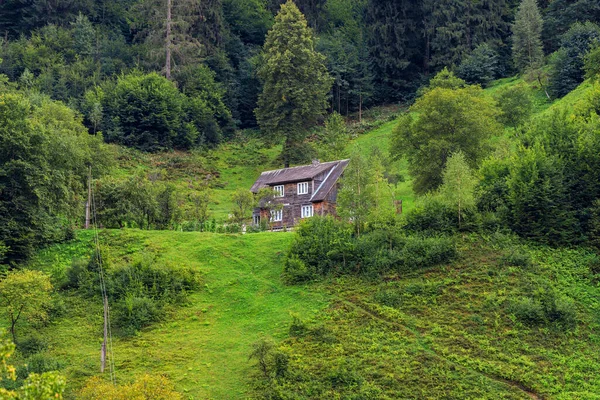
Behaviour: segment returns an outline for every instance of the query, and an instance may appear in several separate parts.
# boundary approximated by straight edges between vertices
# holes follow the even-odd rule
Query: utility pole
[[[105,369],[107,356],[107,348],[108,326],[108,304],[106,295],[104,295],[104,338],[101,349],[101,373],[103,373]]]
[[[91,178],[92,180],[91,173],[91,165],[89,166],[88,175],[88,196],[86,204],[85,219],[85,229],[89,229],[90,227],[91,214],[90,210],[91,206]]]

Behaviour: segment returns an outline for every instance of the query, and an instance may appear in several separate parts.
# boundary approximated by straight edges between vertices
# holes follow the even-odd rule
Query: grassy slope
[[[247,359],[252,343],[264,335],[282,342],[281,348],[291,355],[290,370],[304,378],[287,389],[303,398],[341,398],[359,391],[369,398],[526,398],[590,399],[600,392],[600,288],[590,268],[595,256],[580,250],[525,249],[536,263],[531,267],[510,267],[500,260],[515,247],[503,240],[465,237],[461,240],[462,257],[453,264],[379,281],[340,279],[300,286],[284,286],[280,279],[282,254],[293,236],[288,233],[233,235],[126,230],[104,232],[100,240],[111,248],[113,263],[127,262],[142,253],[152,253],[165,262],[192,267],[202,272],[204,288],[190,297],[188,305],[173,309],[166,321],[145,330],[132,339],[115,338],[114,344],[118,377],[123,382],[145,372],[167,373],[176,384],[177,389],[194,399],[242,399],[251,396],[251,363]],[[69,311],[39,332],[50,339],[48,354],[63,362],[72,392],[98,370],[98,353],[101,337],[101,304],[62,293]],[[514,300],[551,288],[574,299],[579,323],[575,329],[564,332],[554,327],[527,327],[515,319],[508,310]],[[91,235],[80,231],[77,241],[52,247],[43,252],[30,264],[59,276],[73,257],[80,257],[89,252]],[[322,326],[321,334],[287,338],[292,312],[310,326]]]
[[[196,399],[209,399],[245,398],[247,393],[248,357],[253,342],[265,334],[280,340],[284,335],[292,312],[305,318],[312,317],[328,304],[328,296],[318,288],[286,287],[280,281],[280,257],[292,237],[289,233],[263,233],[242,236],[192,233],[126,230],[106,232],[101,237],[102,243],[109,246],[115,263],[126,262],[142,252],[155,254],[163,262],[192,267],[202,272],[204,289],[190,296],[188,306],[175,308],[164,322],[144,331],[138,336],[131,339],[115,339],[114,346],[117,373],[120,381],[125,381],[139,374],[149,372],[168,374],[176,383],[177,389]],[[99,365],[99,346],[101,342],[101,301],[82,301],[72,295],[63,295],[69,312],[39,332],[50,339],[50,354],[63,362],[72,390],[80,386],[87,376],[97,373]],[[41,253],[31,264],[59,276],[72,259],[89,253],[91,237],[88,232],[79,232],[78,241],[54,247]]]
[[[490,244],[464,246],[472,249],[457,263],[388,282],[341,280],[300,287],[286,287],[280,282],[281,257],[292,235],[267,233],[242,236],[125,230],[104,233],[101,240],[111,246],[118,262],[125,262],[141,251],[152,252],[168,262],[191,266],[203,272],[204,290],[191,296],[189,306],[172,310],[167,322],[149,328],[133,339],[116,339],[115,346],[118,376],[123,381],[143,372],[165,372],[175,381],[178,389],[195,399],[247,398],[250,365],[246,358],[253,342],[264,334],[284,340],[292,311],[315,324],[323,324],[334,338],[333,344],[309,337],[286,339],[282,346],[292,354],[292,369],[313,375],[312,381],[324,383],[332,398],[357,388],[332,387],[330,372],[354,367],[365,383],[360,388],[393,398],[399,393],[416,398],[532,398],[528,391],[550,398],[596,398],[591,394],[600,392],[598,349],[599,294],[584,252],[533,250],[539,264],[532,271],[503,266],[497,261],[502,251]],[[119,174],[128,175],[136,171],[167,170],[181,191],[206,171],[218,171],[220,175],[214,191],[214,214],[224,219],[229,209],[229,197],[238,187],[248,188],[261,170],[272,168],[278,149],[259,150],[249,158],[241,146],[227,145],[209,157],[196,154],[145,155],[127,152]],[[47,353],[63,361],[72,391],[97,370],[101,330],[101,305],[62,294],[69,311],[41,332],[52,340]],[[576,330],[564,333],[548,328],[528,328],[513,319],[506,310],[514,296],[529,294],[536,278],[575,298],[580,322]],[[90,234],[79,231],[77,241],[43,250],[31,265],[60,275],[75,257],[83,257],[89,252]],[[393,120],[353,140],[350,146],[366,151],[378,146],[384,153],[389,147],[389,135],[395,125]],[[398,185],[396,195],[404,200],[405,209],[414,203],[409,180]],[[576,103],[585,93],[585,85],[552,106]],[[500,81],[486,91],[491,93],[503,86],[520,83],[518,79]],[[384,299],[388,291],[399,300],[390,308]],[[535,110],[540,113],[551,106],[540,100]],[[404,175],[407,167],[398,162],[395,167]]]

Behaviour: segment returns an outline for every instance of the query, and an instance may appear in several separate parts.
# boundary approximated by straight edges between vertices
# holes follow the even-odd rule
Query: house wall
[[[291,227],[298,224],[302,220],[301,215],[301,207],[304,205],[311,205],[310,199],[314,191],[316,191],[327,175],[327,173],[323,173],[311,181],[301,181],[304,182],[309,182],[307,194],[298,195],[298,182],[284,184],[284,196],[274,200],[283,205],[283,220],[271,223],[272,228],[277,229],[285,227]],[[337,216],[336,209],[337,191],[338,187],[337,183],[327,195],[325,201],[313,203],[313,215],[318,215],[322,216],[329,215]],[[254,209],[254,215],[260,215],[261,221],[270,220],[270,214],[267,210],[261,209]]]

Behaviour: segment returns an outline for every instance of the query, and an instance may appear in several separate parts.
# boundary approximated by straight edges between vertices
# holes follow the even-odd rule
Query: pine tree
[[[523,0],[518,9],[514,23],[512,27],[513,37],[513,45],[512,49],[515,66],[521,71],[530,70],[534,70],[540,67],[543,61],[544,56],[541,39],[543,20],[537,5],[536,0]]]
[[[263,83],[263,90],[259,97],[258,107],[255,111],[259,125],[266,136],[273,141],[285,139],[282,157],[286,167],[289,166],[291,153],[304,141],[308,130],[326,110],[327,98],[332,82],[324,63],[325,57],[314,49],[312,31],[308,28],[306,20],[292,0],[288,0],[286,4],[282,5],[273,27],[269,32],[265,42],[262,63],[257,74]]]

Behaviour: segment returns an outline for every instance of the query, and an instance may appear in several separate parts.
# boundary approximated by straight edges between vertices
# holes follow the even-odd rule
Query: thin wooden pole
[[[108,327],[108,303],[106,295],[104,295],[104,337],[101,349],[101,373],[103,373],[105,369],[107,356],[107,349]]]

